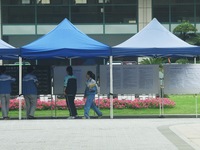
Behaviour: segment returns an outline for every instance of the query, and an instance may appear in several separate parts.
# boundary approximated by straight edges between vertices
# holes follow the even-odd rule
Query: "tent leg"
[[[164,96],[164,90],[163,86],[161,86],[160,91],[160,117],[162,118],[164,114],[164,106],[163,102]]]
[[[162,105],[161,107],[162,101],[161,103],[162,98],[161,97],[159,101],[160,103],[160,109],[159,107],[160,113],[160,118],[162,115]]]
[[[110,64],[109,62],[110,66],[110,118],[113,119],[113,68],[112,64],[113,58],[114,57],[110,56]]]
[[[56,109],[57,109],[56,103],[57,99],[57,95],[55,95],[55,104],[54,102],[55,108],[54,106],[55,112],[55,117],[57,117],[57,113]]]
[[[162,118],[164,115],[164,90],[162,88]]]
[[[198,103],[197,94],[195,94],[195,98],[196,106],[196,118],[198,118]]]
[[[194,57],[194,64],[196,64],[196,57]]]
[[[22,111],[21,113],[22,107],[22,101],[21,97],[22,93],[22,57],[19,57],[19,120],[21,120],[22,116]]]
[[[70,67],[72,64],[72,59],[70,57],[69,61]]]
[[[53,116],[53,105],[52,107],[53,103],[53,94],[51,92],[51,119]]]

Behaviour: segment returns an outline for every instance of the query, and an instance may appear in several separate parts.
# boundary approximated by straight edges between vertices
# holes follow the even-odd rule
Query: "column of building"
[[[152,19],[152,0],[138,0],[138,27],[139,31],[145,27]]]
[[[143,29],[152,19],[152,0],[138,0],[138,29],[139,31]],[[145,58],[147,57],[138,57],[138,63],[139,63]]]

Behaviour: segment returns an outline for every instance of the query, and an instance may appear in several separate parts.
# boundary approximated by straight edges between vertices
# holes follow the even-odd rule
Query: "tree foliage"
[[[189,60],[187,58],[184,58],[176,60],[176,63],[181,64],[188,64],[189,62]]]
[[[196,32],[197,31],[196,27],[187,21],[182,22],[180,25],[179,25],[176,27],[175,28],[173,31],[173,33],[187,34],[189,32]]]
[[[173,33],[183,40],[189,43],[189,44],[196,45],[200,45],[200,37],[196,32],[197,30],[195,26],[193,25],[188,21],[185,21],[183,22],[179,25],[176,27],[175,28],[173,31]]]
[[[140,64],[158,64],[161,69],[162,67],[162,65],[165,61],[166,63],[166,60],[162,58],[158,58],[148,57],[150,58],[146,58],[141,61]]]
[[[151,57],[143,59],[140,63],[143,64],[162,64],[163,60],[163,58],[156,58]]]

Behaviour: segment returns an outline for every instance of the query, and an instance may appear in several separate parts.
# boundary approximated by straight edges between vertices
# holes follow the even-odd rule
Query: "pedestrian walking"
[[[95,99],[95,95],[97,92],[97,85],[95,79],[95,75],[92,71],[88,71],[86,75],[86,80],[87,78],[85,91],[84,98],[86,98],[86,102],[84,108],[84,118],[86,119],[90,119],[90,117],[89,112],[91,108],[93,109],[100,119],[102,117],[102,113],[97,107],[94,101]]]

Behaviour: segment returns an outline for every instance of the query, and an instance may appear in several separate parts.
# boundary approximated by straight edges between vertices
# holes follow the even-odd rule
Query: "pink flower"
[[[114,100],[113,98],[113,107],[116,109],[122,109],[126,108],[131,109],[152,108],[158,108],[160,107],[160,103],[162,102],[165,108],[167,108],[165,107],[171,108],[175,106],[175,102],[167,98],[151,98],[143,100],[140,100],[136,98],[135,100],[119,100],[115,98]],[[55,102],[55,100],[49,101],[40,101],[38,98],[37,105],[37,110],[47,110],[56,109],[54,108],[61,110],[68,109],[66,105],[66,101],[64,100],[59,100]],[[98,105],[103,109],[109,109],[110,107],[110,99],[104,98],[98,100],[97,98],[95,101],[96,105]],[[10,110],[18,110],[19,108],[19,100],[15,99],[11,99],[13,100],[10,100]],[[83,109],[85,104],[85,99],[79,99],[75,100],[75,105],[77,108],[78,109]],[[22,109],[26,108],[25,107],[25,102],[26,101],[22,100]]]

